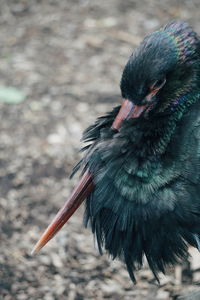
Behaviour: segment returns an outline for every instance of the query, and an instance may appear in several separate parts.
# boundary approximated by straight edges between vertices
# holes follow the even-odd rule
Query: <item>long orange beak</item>
[[[92,191],[94,187],[93,180],[93,176],[87,171],[82,177],[79,183],[73,191],[70,197],[64,205],[59,211],[55,217],[33,249],[32,254],[38,253],[40,249],[44,247],[48,241],[52,239],[55,235],[63,226],[77,209],[85,199]],[[112,125],[112,129],[119,130],[123,121],[126,119],[135,118],[139,117],[145,109],[147,105],[141,106],[136,106],[129,100],[125,99],[121,107],[119,112],[114,121]]]

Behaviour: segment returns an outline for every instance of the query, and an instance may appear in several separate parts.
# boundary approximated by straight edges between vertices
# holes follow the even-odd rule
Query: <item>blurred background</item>
[[[112,261],[105,255],[101,257],[95,248],[92,234],[89,229],[84,229],[82,223],[83,208],[81,208],[52,242],[37,256],[30,257],[31,249],[51,219],[67,198],[77,179],[68,180],[71,169],[80,157],[79,153],[81,132],[98,116],[102,115],[121,101],[119,85],[122,70],[132,51],[146,35],[174,18],[188,21],[200,34],[200,8],[199,0],[178,1],[170,0],[62,0],[23,0],[25,1],[0,0],[0,177],[0,299],[35,300],[42,299],[46,300],[119,299],[200,299],[200,296],[189,298],[188,293],[197,291],[200,287],[200,257],[194,254],[190,273],[184,273],[178,285],[172,269],[166,277],[161,277],[161,286],[157,285],[150,271],[146,268],[137,273],[138,284],[134,287],[122,263]]]

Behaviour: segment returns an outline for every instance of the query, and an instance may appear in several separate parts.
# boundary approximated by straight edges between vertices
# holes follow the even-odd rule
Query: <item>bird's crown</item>
[[[178,21],[172,21],[164,27],[154,33],[153,35],[160,35],[165,37],[170,40],[173,45],[174,45],[174,49],[176,52],[176,60],[180,62],[184,62],[189,61],[193,58],[197,57],[198,53],[199,41],[198,37],[196,33],[186,22]]]

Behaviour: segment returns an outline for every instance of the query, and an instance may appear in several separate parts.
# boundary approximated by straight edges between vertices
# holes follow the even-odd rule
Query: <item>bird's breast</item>
[[[123,138],[118,136],[111,140],[105,140],[98,144],[96,146],[89,158],[89,166],[93,175],[94,173],[95,189],[93,195],[94,200],[97,206],[108,207],[113,207],[114,210],[121,209],[122,202],[126,206],[127,203],[135,207],[140,207],[141,214],[148,204],[152,209],[161,206],[163,210],[164,208],[173,210],[175,195],[171,185],[179,175],[174,162],[168,158],[162,157],[155,155],[147,156],[142,158],[136,153],[140,153],[139,144],[135,145],[131,139]],[[142,152],[145,145],[141,145],[141,150]]]

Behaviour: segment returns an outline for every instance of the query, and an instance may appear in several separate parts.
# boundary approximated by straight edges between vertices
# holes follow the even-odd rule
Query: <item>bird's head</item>
[[[157,114],[165,115],[174,111],[176,107],[184,101],[187,101],[186,97],[189,92],[192,92],[199,87],[200,77],[200,43],[197,35],[187,23],[179,21],[174,21],[159,30],[146,37],[135,51],[134,51],[124,69],[121,81],[121,90],[124,101],[117,119],[113,124],[113,128],[119,129],[123,120],[131,117],[136,118],[141,116],[148,118]]]

